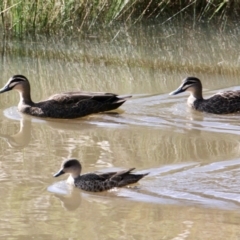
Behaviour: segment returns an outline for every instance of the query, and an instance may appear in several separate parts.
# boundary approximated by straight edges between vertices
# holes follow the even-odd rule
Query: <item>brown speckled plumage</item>
[[[240,112],[240,90],[234,91],[230,91],[220,92],[215,94],[209,98],[205,100],[202,96],[202,86],[201,82],[198,78],[194,77],[187,77],[187,78],[183,80],[182,84],[179,87],[179,88],[169,94],[171,95],[175,95],[182,92],[186,91],[190,91],[190,95],[188,99],[188,105],[194,109],[199,111],[211,113],[216,114],[227,114]]]
[[[90,114],[113,110],[120,106],[131,96],[127,96],[121,97],[115,94],[111,93],[102,93],[98,92],[94,93],[88,92],[67,92],[54,95],[47,99],[47,100],[36,103],[32,101],[30,93],[30,85],[28,80],[25,76],[19,75],[14,75],[0,91],[2,93],[10,90],[15,89],[19,92],[20,96],[20,101],[18,105],[18,110],[23,113],[28,114],[33,116],[49,118],[62,118],[66,119],[82,117]]]
[[[65,173],[70,173],[71,176],[73,180],[74,185],[79,188],[86,191],[97,192],[99,192],[111,189],[117,187],[123,187],[137,182],[142,178],[147,175],[148,175],[148,173],[142,174],[131,174],[134,169],[134,168],[129,169],[129,170],[117,172],[110,172],[101,174],[91,173],[80,175],[81,171],[81,165],[79,161],[75,159],[70,159],[63,162],[60,170],[55,174],[54,173],[54,177],[57,177]]]

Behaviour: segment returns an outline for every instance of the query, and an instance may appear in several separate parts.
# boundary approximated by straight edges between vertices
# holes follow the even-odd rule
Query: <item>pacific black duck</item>
[[[80,175],[82,167],[79,161],[75,159],[70,159],[63,162],[60,170],[55,174],[54,173],[54,177],[57,177],[65,173],[70,173],[70,178],[73,179],[73,184],[77,187],[83,190],[88,191],[95,192],[99,192],[111,189],[115,187],[123,187],[137,182],[142,178],[147,175],[148,175],[148,173],[142,174],[132,174],[132,171],[136,168],[132,168],[128,170],[117,172],[111,172],[99,174],[93,173],[89,173],[81,175]]]
[[[10,90],[14,89],[18,91],[20,95],[20,101],[18,105],[18,110],[23,113],[38,117],[53,118],[61,118],[66,119],[82,117],[90,114],[113,110],[117,108],[123,104],[130,96],[124,96],[122,97],[112,93],[88,92],[67,92],[53,95],[46,100],[36,103],[32,102],[30,91],[30,85],[28,80],[25,76],[21,75],[15,75],[11,77],[4,87],[0,90],[0,94]]]
[[[182,92],[189,91],[190,95],[187,102],[189,106],[196,110],[209,113],[218,114],[226,114],[235,113],[240,111],[240,90],[234,91],[230,91],[220,92],[215,94],[209,98],[208,99],[204,99],[202,95],[202,86],[201,82],[198,78],[194,77],[187,77],[187,78],[183,80],[182,84],[179,87],[179,88],[174,91],[170,93],[170,95],[174,95],[178,94]]]

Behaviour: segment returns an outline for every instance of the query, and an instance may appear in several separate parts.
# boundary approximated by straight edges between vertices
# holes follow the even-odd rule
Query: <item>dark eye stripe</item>
[[[191,85],[187,83],[188,84],[184,84],[182,87],[183,90],[187,90]]]
[[[25,80],[19,79],[15,79],[11,81],[11,83],[23,81]]]
[[[17,78],[18,79],[14,79],[10,82],[12,83],[16,82],[25,81],[25,79]]]
[[[197,82],[198,82],[198,81],[191,79],[192,80],[188,80],[190,79],[186,80],[185,84],[193,84]]]
[[[64,164],[64,168],[67,168],[71,166],[71,164],[72,163],[68,162]]]
[[[26,79],[26,77],[22,75],[16,75],[12,76],[13,79],[17,78],[21,78]]]
[[[183,85],[182,87],[186,89],[193,85],[197,83],[197,81],[193,80],[187,80]]]

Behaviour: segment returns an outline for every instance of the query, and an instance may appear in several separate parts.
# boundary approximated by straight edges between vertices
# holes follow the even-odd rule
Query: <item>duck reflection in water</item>
[[[18,133],[12,135],[6,134],[0,134],[0,138],[4,139],[11,148],[21,149],[25,147],[30,143],[31,137],[31,120],[30,118],[26,116],[22,116],[21,120],[20,121],[20,128]]]
[[[70,191],[71,193],[66,195],[55,193],[54,196],[61,201],[61,204],[64,209],[68,211],[73,211],[80,207],[81,207],[82,202],[87,201],[87,202],[99,204],[108,206],[112,201],[113,198],[118,198],[116,199],[122,198],[126,198],[126,196],[119,196],[114,192],[104,191],[106,192],[101,192],[101,194],[97,193],[92,193],[94,192],[88,193],[80,192],[79,189],[73,187]]]
[[[10,148],[22,149],[27,146],[28,146],[31,140],[32,131],[33,126],[32,121],[38,124],[43,123],[55,131],[60,131],[64,130],[69,131],[77,131],[82,132],[90,129],[94,129],[95,125],[91,122],[85,121],[80,124],[79,125],[79,121],[75,120],[70,120],[66,121],[62,120],[52,120],[46,121],[40,120],[30,116],[25,115],[20,113],[20,114],[19,118],[14,121],[7,121],[5,120],[1,122],[5,126],[5,130],[7,128],[6,126],[10,125],[11,127],[17,125],[19,121],[20,123],[19,131],[15,134],[12,134],[0,133],[0,138],[6,141]],[[108,124],[115,124],[115,123],[114,119],[104,121]],[[114,114],[115,116],[115,113],[111,113],[111,115]],[[95,121],[98,122],[98,120]]]
[[[53,195],[61,201],[61,203],[62,207],[68,211],[73,211],[79,207],[81,205],[82,199],[81,195],[79,191],[75,191],[78,189],[72,189],[70,195],[55,194]]]

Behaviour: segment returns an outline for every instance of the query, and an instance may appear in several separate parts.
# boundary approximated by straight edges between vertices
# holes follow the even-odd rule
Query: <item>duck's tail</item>
[[[111,100],[112,102],[106,106],[108,107],[103,111],[109,111],[114,110],[119,107],[124,103],[130,98],[133,96],[130,95],[126,95],[128,96],[119,96],[115,97],[114,101],[112,98]]]
[[[118,173],[112,177],[112,180],[114,180],[118,181],[118,187],[121,187],[126,186],[130,184],[133,184],[137,182],[144,177],[150,173],[139,174],[135,174],[131,173],[135,168],[132,168],[126,171],[123,171]]]
[[[123,103],[128,99],[132,97],[132,95],[124,95],[122,96],[117,96],[117,100],[113,102],[115,103],[113,104],[118,103]]]

